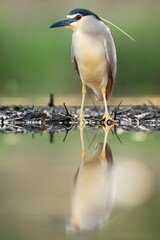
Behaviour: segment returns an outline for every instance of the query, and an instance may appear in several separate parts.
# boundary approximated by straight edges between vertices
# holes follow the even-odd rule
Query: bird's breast
[[[102,80],[107,74],[107,67],[105,51],[103,42],[101,38],[97,36],[90,36],[86,34],[76,33],[73,39],[73,45],[75,57],[77,62],[80,74],[81,77],[84,82],[92,88],[98,88]]]

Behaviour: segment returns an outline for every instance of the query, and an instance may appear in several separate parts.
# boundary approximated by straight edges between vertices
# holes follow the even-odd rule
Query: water
[[[99,130],[83,129],[71,130],[63,142],[65,136],[64,132],[53,135],[53,143],[50,143],[50,137],[48,133],[37,134],[37,135],[5,134],[0,135],[0,232],[0,239],[22,239],[46,240],[55,239],[111,239],[159,239],[160,233],[159,227],[160,219],[160,149],[159,145],[160,141],[160,137],[159,133],[144,132],[139,131],[131,132],[125,132],[118,129],[118,137],[110,131],[100,126]]]

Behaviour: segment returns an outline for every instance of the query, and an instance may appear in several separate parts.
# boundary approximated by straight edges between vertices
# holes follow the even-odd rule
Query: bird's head
[[[95,27],[95,25],[103,21],[96,15],[96,14],[89,10],[81,8],[77,8],[72,10],[68,13],[67,17],[61,20],[56,22],[49,26],[49,28],[62,27],[70,28],[74,31],[87,31],[89,30],[94,31]]]

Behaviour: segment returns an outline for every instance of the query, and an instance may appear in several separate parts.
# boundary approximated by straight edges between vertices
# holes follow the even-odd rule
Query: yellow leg
[[[86,153],[85,147],[83,134],[83,130],[85,125],[83,124],[81,125],[79,125],[80,133],[82,148],[82,160],[85,161]]]
[[[107,141],[108,135],[110,128],[114,125],[106,125],[106,124],[103,126],[102,127],[105,133],[105,138],[104,139],[103,146],[101,154],[102,159],[105,160],[106,159],[106,155],[105,150]]]
[[[85,85],[83,83],[82,92],[82,100],[80,114],[79,120],[82,125],[84,121],[85,123],[86,121],[83,115],[84,101],[85,101],[86,89]]]
[[[107,104],[106,97],[106,86],[103,86],[101,90],[103,97],[104,104],[105,108],[105,112],[101,120],[99,121],[104,121],[106,123],[109,121],[112,123],[118,122],[114,120],[113,120],[110,116],[108,112]]]

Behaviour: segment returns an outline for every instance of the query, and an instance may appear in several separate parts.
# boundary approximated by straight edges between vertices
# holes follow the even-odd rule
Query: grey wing
[[[77,62],[74,54],[74,49],[73,44],[72,42],[71,51],[71,60],[74,65],[75,68],[78,74],[79,74],[79,71]]]
[[[110,30],[106,25],[106,30],[104,42],[106,52],[106,56],[107,55],[110,67],[110,69],[112,76],[113,81],[115,82],[116,78],[117,70],[117,59],[116,50],[113,38],[111,34]]]

